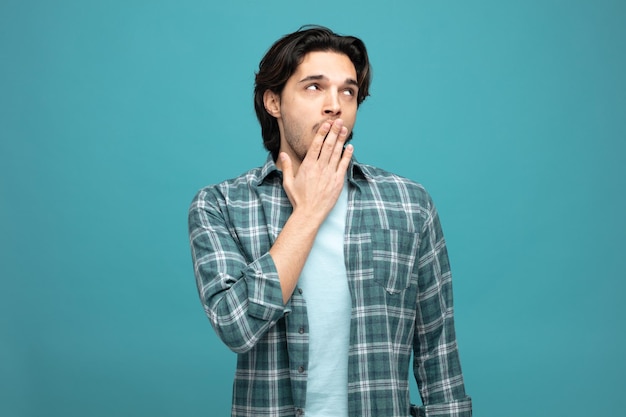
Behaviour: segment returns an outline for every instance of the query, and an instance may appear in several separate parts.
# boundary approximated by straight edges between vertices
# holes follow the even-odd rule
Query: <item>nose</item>
[[[339,116],[341,113],[341,104],[339,99],[339,95],[338,91],[329,90],[324,104],[324,111],[323,109],[325,115],[335,116]]]

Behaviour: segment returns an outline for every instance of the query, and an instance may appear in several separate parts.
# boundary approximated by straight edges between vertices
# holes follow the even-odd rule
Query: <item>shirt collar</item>
[[[260,174],[258,178],[258,181],[256,185],[261,185],[267,178],[275,175],[279,175],[282,179],[282,172],[278,170],[277,166],[276,166],[271,153],[268,153],[266,160],[264,164],[261,168]]]

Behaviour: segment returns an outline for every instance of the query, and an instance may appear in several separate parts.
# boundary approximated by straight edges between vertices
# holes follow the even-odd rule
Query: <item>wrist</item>
[[[310,210],[303,208],[295,208],[287,221],[292,224],[304,233],[304,232],[308,232],[316,234],[324,220],[324,216],[321,215],[319,210]]]

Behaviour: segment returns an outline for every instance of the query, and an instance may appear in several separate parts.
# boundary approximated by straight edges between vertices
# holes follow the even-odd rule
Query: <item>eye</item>
[[[311,84],[306,87],[306,90],[315,91],[315,90],[319,90],[319,85],[317,84]]]
[[[355,96],[356,94],[356,93],[355,89],[351,88],[346,88],[348,89],[343,90],[343,94],[349,96]]]

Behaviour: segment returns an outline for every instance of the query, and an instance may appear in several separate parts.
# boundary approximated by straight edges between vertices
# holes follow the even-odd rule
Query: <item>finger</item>
[[[310,159],[315,161],[319,158],[320,152],[324,143],[326,136],[328,135],[331,128],[331,123],[325,121],[320,127],[309,148],[305,157],[305,159]]]
[[[347,139],[348,135],[348,129],[343,125],[340,130],[339,134],[335,142],[331,158],[329,163],[333,166],[337,166],[337,165],[341,158],[344,152],[344,145]]]
[[[333,123],[331,128],[324,141],[320,154],[319,159],[326,161],[330,161],[333,155],[337,141],[337,140],[344,128],[342,119],[336,119]]]
[[[342,173],[346,172],[349,166],[354,150],[353,144],[349,144],[343,149],[343,153],[339,162],[338,167],[338,171]]]

